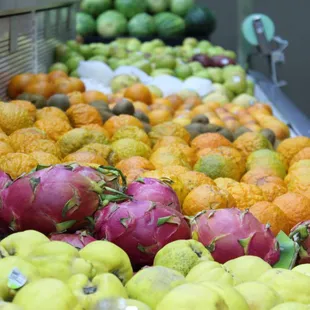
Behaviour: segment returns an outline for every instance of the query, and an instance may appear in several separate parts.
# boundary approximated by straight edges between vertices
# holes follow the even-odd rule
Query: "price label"
[[[27,280],[27,278],[17,269],[19,268],[14,268],[11,272],[8,277],[8,287],[11,289],[18,289],[22,287],[26,284]]]

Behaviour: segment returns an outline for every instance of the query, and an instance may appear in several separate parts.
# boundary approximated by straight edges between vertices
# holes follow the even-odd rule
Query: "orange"
[[[258,103],[260,102],[256,103],[250,107],[248,109],[249,112],[255,114],[258,112],[263,113],[267,115],[272,115],[272,109],[270,105],[263,103]]]
[[[143,173],[148,171],[142,168],[134,168],[127,171],[128,172],[123,172],[126,178],[127,184],[130,184],[136,180],[143,175]]]
[[[40,82],[45,81],[43,82],[48,82],[48,75],[44,73],[36,73],[38,74],[34,74],[32,80],[30,81],[34,83],[36,82]]]
[[[189,146],[185,144],[181,143],[173,143],[167,146],[170,150],[177,149],[179,150],[184,154],[191,166],[193,166],[195,163],[195,150]]]
[[[0,156],[6,155],[6,154],[10,153],[14,153],[14,150],[13,149],[8,143],[0,141]]]
[[[33,74],[29,73],[23,73],[25,74],[16,75],[11,79],[9,83],[7,93],[8,91],[8,96],[12,99],[14,99],[24,92],[25,89],[28,84],[29,84],[33,77]]]
[[[187,144],[182,138],[175,136],[165,136],[163,137],[157,141],[153,148],[154,151],[159,148],[162,147],[168,146],[174,144],[180,144],[187,145]]]
[[[36,114],[36,109],[35,105],[33,105],[30,101],[22,100],[14,100],[10,102],[13,103],[27,110],[32,119],[35,120]]]
[[[310,170],[308,167],[307,169],[303,169],[303,171],[297,172],[295,170],[295,176],[290,178],[288,181],[286,179],[288,190],[291,192],[299,193],[309,198],[310,200]]]
[[[151,105],[152,103],[152,95],[149,89],[145,85],[141,84],[134,84],[126,89],[124,93],[124,97],[128,98],[134,101],[141,101],[148,105]]]
[[[192,115],[193,117],[201,114],[204,114],[211,111],[209,107],[204,104],[202,105],[201,105],[194,107],[194,109],[192,111]]]
[[[183,184],[188,194],[190,192],[197,187],[201,185],[206,185],[204,184],[211,185],[216,185],[214,181],[213,180],[202,173],[194,171],[186,171],[188,172],[181,173],[179,176],[179,177]]]
[[[26,154],[20,153],[9,153],[0,157],[0,169],[8,174],[14,179],[20,176],[25,173],[28,173],[35,168],[38,164],[38,162],[31,156]]]
[[[290,166],[289,170],[289,174],[298,169],[303,168],[301,169],[306,168],[310,168],[310,159],[303,159],[305,160],[301,160],[297,162]]]
[[[276,198],[273,202],[276,205],[283,211],[289,220],[290,228],[294,227],[294,226],[300,222],[305,221],[310,219],[310,199],[303,195],[298,193],[293,193],[289,192],[285,194]]]
[[[241,181],[242,182],[250,184],[255,184],[256,180],[257,180],[264,177],[271,176],[277,176],[277,172],[269,168],[260,168],[258,167],[245,173],[242,178]]]
[[[203,105],[207,107],[209,107],[207,108],[211,111],[213,111],[217,108],[222,106],[221,103],[217,102],[205,102]]]
[[[157,109],[153,107],[159,106],[163,106],[167,108],[168,108],[169,111],[173,110],[173,106],[171,102],[167,99],[163,98],[158,98],[154,100],[152,105],[150,106],[152,110],[153,110]]]
[[[112,149],[109,145],[102,144],[98,143],[92,143],[88,144],[79,149],[78,152],[84,152],[84,151],[88,152],[92,152],[96,154],[101,156],[107,160],[109,164],[114,165],[119,161],[119,159],[117,155]]]
[[[195,216],[199,212],[206,210],[212,210],[226,208],[231,208],[235,207],[235,203],[233,197],[225,190],[221,189],[214,185],[204,184],[206,185],[201,185],[193,189],[186,197],[183,203],[182,209],[184,214],[188,216]]]
[[[261,176],[257,178],[252,177],[252,179],[246,184],[252,184],[256,185],[261,188],[265,196],[266,200],[272,202],[275,198],[284,194],[288,191],[287,185],[285,183],[280,177],[276,176]]]
[[[106,102],[108,101],[108,97],[103,93],[98,91],[87,91],[83,93],[83,96],[84,102],[89,104],[90,103],[94,101],[101,100]]]
[[[8,139],[8,142],[16,152],[23,152],[25,147],[31,142],[34,140],[39,139],[47,139],[47,137],[46,133],[39,129],[34,127],[29,127],[31,128],[26,128],[18,130],[11,134]]]
[[[28,111],[21,107],[15,104],[11,103],[1,103],[0,101],[0,126],[3,131],[4,132],[8,135],[19,129],[24,128],[31,127],[33,123],[33,118],[29,115]]]
[[[109,133],[103,126],[96,124],[87,124],[89,125],[84,125],[80,127],[83,128],[91,130],[94,130],[98,132],[102,133],[108,138],[110,138],[110,134]]]
[[[174,136],[178,137],[182,139],[186,142],[188,143],[190,140],[190,135],[185,128],[184,129],[181,125],[171,122],[167,122],[154,126],[149,134],[152,144],[154,144],[160,139],[165,136]]]
[[[160,173],[173,174],[177,176],[180,176],[182,174],[190,171],[190,168],[184,166],[176,165],[170,165],[172,166],[167,166],[159,168],[156,170]]]
[[[217,133],[205,133],[198,136],[192,140],[191,145],[192,147],[198,151],[203,149],[206,148],[217,148],[221,146],[226,146],[231,147],[232,145],[230,141],[223,136]]]
[[[117,116],[114,116],[108,119],[104,124],[104,128],[113,136],[117,130],[124,126],[136,126],[142,129],[144,128],[142,122],[136,118],[130,115],[121,115]]]
[[[33,82],[33,81],[25,87],[24,92],[31,94],[36,94],[44,96],[47,99],[54,94],[54,89],[52,83],[47,82],[49,81],[45,81]]]
[[[170,100],[168,101],[172,104],[172,108],[175,110],[176,110],[183,104],[183,100],[180,96],[176,95],[171,95],[167,97],[164,99]]]
[[[300,151],[292,158],[290,162],[290,166],[291,166],[296,163],[300,161],[301,160],[305,160],[310,159],[310,147],[305,147],[307,148],[304,148]]]
[[[75,91],[84,92],[85,90],[85,86],[83,82],[78,78],[74,77],[69,77],[69,81],[74,92]]]
[[[245,171],[246,167],[246,163],[243,155],[236,149],[232,147],[226,146],[219,146],[221,147],[213,148],[204,148],[197,152],[196,156],[196,160],[197,160],[201,157],[210,154],[219,154],[235,162],[238,166],[241,173],[242,175]]]
[[[53,85],[54,93],[59,94],[67,94],[72,92],[75,90],[71,84],[68,78],[60,78],[56,80],[51,84]]]
[[[153,126],[155,126],[162,123],[170,121],[172,118],[172,116],[170,112],[166,110],[154,110],[150,112],[149,112],[148,116],[150,120],[150,124]]]
[[[183,105],[184,109],[188,109],[191,110],[196,107],[202,105],[202,101],[199,97],[195,96],[191,96],[189,97],[184,100],[184,104]]]
[[[4,132],[0,132],[0,141],[3,142],[10,144],[9,143],[9,138]]]
[[[67,95],[69,99],[70,105],[70,106],[78,104],[85,103],[84,98],[82,93],[78,91],[74,91],[68,94]]]
[[[101,125],[103,124],[101,116],[97,109],[89,105],[83,104],[78,104],[70,107],[66,112],[67,115],[73,127],[78,128],[84,126],[82,125],[95,124]]]
[[[140,111],[146,114],[147,116],[150,111],[149,106],[146,104],[140,101],[136,101],[134,102],[133,103],[135,110],[136,111]]]
[[[287,217],[283,211],[276,205],[270,202],[264,201],[255,204],[249,209],[250,213],[251,213],[263,224],[270,225],[270,228],[274,235],[276,237],[281,230],[287,234],[289,234],[291,228]]]
[[[303,149],[307,147],[310,147],[310,138],[303,136],[297,136],[299,137],[289,138],[283,141],[279,144],[277,148],[277,152],[281,153],[285,159],[287,164],[288,165],[289,165],[294,156],[298,153]]]
[[[148,145],[149,146],[151,145],[150,140],[148,136],[145,131],[135,126],[123,126],[116,131],[111,140],[113,142],[122,139],[126,138],[130,138],[135,140],[140,141]]]
[[[275,135],[278,140],[282,140],[288,138],[290,135],[290,130],[288,126],[283,122],[277,119],[273,116],[265,116],[264,118],[260,119],[258,119],[258,122],[261,127],[270,129],[271,130],[275,133]]]
[[[55,117],[48,119],[49,118],[42,119],[35,122],[34,126],[40,129],[46,133],[49,138],[55,141],[56,141],[65,133],[72,129],[72,128],[69,123],[60,118],[56,117]]]
[[[31,153],[35,151],[41,151],[52,154],[59,158],[60,158],[60,151],[58,146],[54,141],[45,139],[37,139],[32,141],[28,144],[29,145],[24,146],[24,153],[28,153],[27,154]]]
[[[230,185],[238,183],[236,180],[230,178],[226,178],[220,177],[221,178],[216,178],[214,181],[217,186],[224,189],[227,189]]]
[[[59,79],[64,78],[68,78],[68,76],[64,71],[56,70],[57,71],[53,71],[48,74],[48,80],[51,82],[53,82]]]
[[[126,159],[124,159],[117,163],[115,167],[120,170],[125,174],[129,173],[130,170],[135,170],[139,169],[148,170],[154,170],[155,168],[153,164],[147,159],[143,157],[139,156],[134,156]]]
[[[255,132],[246,132],[240,136],[233,142],[233,146],[238,150],[247,158],[252,152],[262,149],[272,149],[272,146],[269,140],[264,136],[259,133]]]
[[[61,163],[60,159],[53,155],[52,154],[41,151],[36,151],[29,154],[30,155],[37,161],[39,165],[47,166],[59,164]]]
[[[108,162],[101,156],[92,152],[88,152],[84,151],[85,152],[79,151],[76,152],[68,155],[63,159],[64,164],[65,163],[69,163],[73,162],[80,163],[92,163],[102,165],[108,166]]]
[[[45,107],[42,109],[38,109],[36,112],[36,119],[38,120],[46,118],[51,119],[49,118],[57,117],[62,119],[65,121],[69,122],[69,120],[65,112],[58,108],[54,107],[50,106],[52,107]]]

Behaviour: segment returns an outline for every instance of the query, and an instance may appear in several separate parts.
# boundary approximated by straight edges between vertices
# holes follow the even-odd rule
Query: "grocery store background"
[[[309,51],[310,47],[309,26],[309,22],[310,0],[300,0],[296,1],[288,0],[254,0],[253,3],[255,13],[262,13],[268,15],[274,21],[276,28],[276,34],[289,41],[289,46],[285,53],[286,57],[286,63],[283,67],[279,69],[279,77],[287,81],[288,85],[283,89],[295,104],[310,118],[309,87],[310,78],[309,74],[310,70],[310,64]],[[214,10],[217,16],[218,23],[218,27],[215,33],[212,37],[212,42],[223,46],[224,48],[237,49],[236,31],[238,27],[237,0],[198,0],[198,3],[207,5]],[[267,68],[262,61],[259,61],[259,66],[256,70],[268,73]]]

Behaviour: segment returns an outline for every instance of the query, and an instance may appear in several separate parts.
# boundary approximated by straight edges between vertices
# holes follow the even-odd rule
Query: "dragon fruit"
[[[224,263],[232,259],[245,255],[250,255],[257,256],[263,259],[271,265],[275,264],[280,259],[280,249],[277,241],[268,226],[261,224],[252,214],[247,211],[243,212],[237,209],[234,208],[230,209],[224,209],[203,211],[196,215],[191,222],[192,238],[197,240],[204,244],[211,253],[214,259],[220,263]]]
[[[70,166],[58,165],[33,172],[16,180],[7,188],[2,191],[1,196],[2,204],[1,219],[9,226],[12,231],[21,231],[31,229],[47,234],[55,232],[63,232],[70,229],[75,230],[84,227],[85,225],[98,208],[102,191],[101,187],[95,182],[72,170]]]
[[[144,201],[151,201],[160,203],[164,205],[175,209],[181,213],[181,207],[177,196],[173,189],[168,185],[156,179],[150,178],[140,178],[133,182],[129,185],[126,191],[127,195],[133,196],[133,200]]]
[[[0,192],[4,189],[8,187],[12,183],[12,179],[7,174],[1,170],[0,171]]]
[[[83,248],[88,244],[92,242],[96,241],[96,239],[86,233],[87,232],[81,231],[77,231],[76,233],[72,234],[53,234],[50,236],[50,240],[55,241],[62,241],[67,243],[73,246],[79,250]]]
[[[113,242],[124,250],[130,258],[132,263],[135,267],[140,267],[144,265],[152,265],[155,256],[158,251],[167,244],[173,241],[181,239],[190,239],[190,228],[182,214],[172,208],[163,206],[162,204],[149,201],[127,201],[120,203],[111,203],[104,208],[96,212],[95,217],[95,223],[94,236],[98,239],[104,239]]]
[[[289,235],[291,239],[292,239],[299,244],[300,248],[299,249],[299,257],[297,263],[300,264],[309,264],[310,262],[310,220],[308,220],[300,223],[293,227]]]

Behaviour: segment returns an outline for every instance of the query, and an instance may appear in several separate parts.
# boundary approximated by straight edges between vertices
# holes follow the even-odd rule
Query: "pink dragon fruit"
[[[231,209],[223,209],[203,211],[194,218],[191,223],[192,237],[204,244],[211,253],[214,259],[220,263],[224,263],[232,259],[245,255],[250,255],[257,256],[263,259],[271,265],[275,264],[280,259],[280,252],[279,245],[268,226],[261,224],[252,214],[247,211],[243,212],[237,209],[233,208]]]
[[[298,224],[294,227],[292,229],[289,236],[292,239],[299,244],[300,248],[299,249],[299,257],[297,263],[300,264],[309,264],[310,262],[310,220],[306,221],[305,221]]]
[[[156,179],[150,178],[140,178],[133,182],[129,185],[126,192],[126,194],[132,196],[134,200],[143,201],[151,201],[160,203],[164,205],[175,209],[181,213],[181,209],[180,204],[177,196],[173,189],[168,185]]]
[[[11,185],[12,181],[12,180],[6,173],[1,170],[0,171],[0,192],[4,189]]]
[[[1,219],[14,231],[20,231],[32,229],[48,234],[55,232],[63,232],[69,229],[75,230],[84,227],[88,220],[98,208],[102,191],[101,187],[95,182],[72,170],[71,166],[56,165],[58,166],[51,167],[33,172],[16,180],[7,188],[1,192],[2,206]]]
[[[97,240],[85,232],[83,231],[77,231],[76,233],[72,234],[53,234],[50,236],[50,240],[55,241],[62,241],[72,245],[73,246],[79,250],[83,248],[88,244]]]
[[[146,265],[151,265],[156,254],[162,247],[171,242],[177,240],[190,238],[190,228],[182,214],[175,210],[169,207],[165,207],[159,203],[148,201],[128,201],[121,203],[112,203],[95,213],[95,225],[94,236],[98,239],[104,239],[114,243],[126,251],[130,258],[132,263],[136,267]]]

